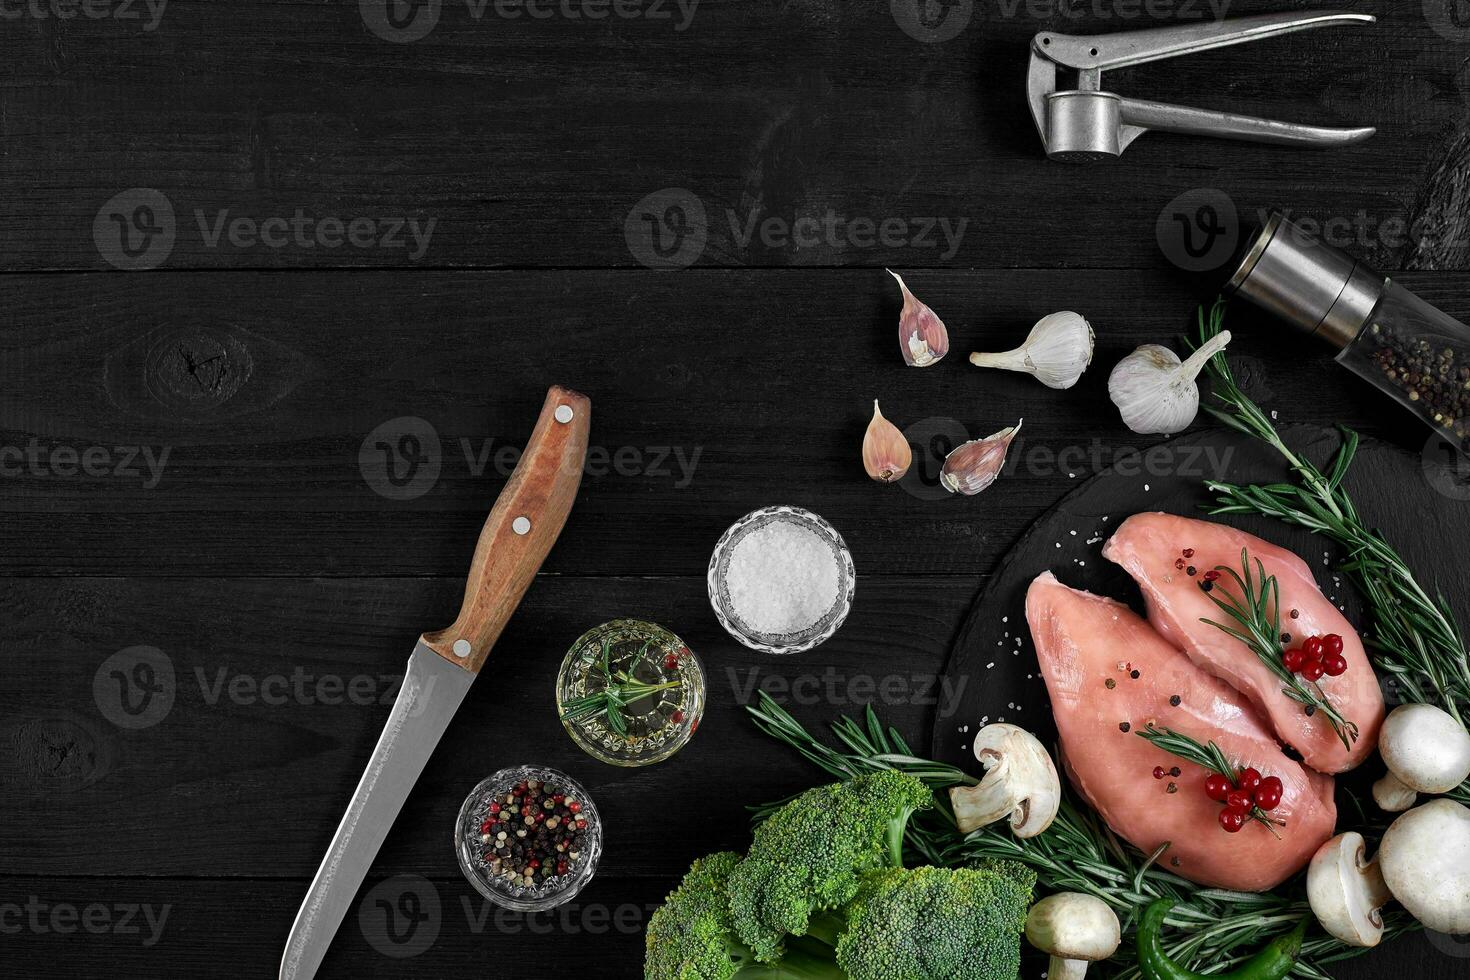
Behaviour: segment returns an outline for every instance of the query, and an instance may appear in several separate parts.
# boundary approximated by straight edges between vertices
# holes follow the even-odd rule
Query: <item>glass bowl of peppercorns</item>
[[[459,811],[455,834],[456,851],[463,874],[482,896],[501,906],[519,911],[538,911],[555,907],[572,899],[594,875],[602,846],[602,829],[597,810],[583,788],[564,773],[546,767],[522,766],[501,770],[475,786]]]

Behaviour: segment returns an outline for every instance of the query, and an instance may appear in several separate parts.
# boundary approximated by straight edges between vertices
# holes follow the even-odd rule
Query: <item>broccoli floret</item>
[[[836,945],[836,962],[852,980],[1016,980],[1020,965],[1020,936],[1024,927],[1034,875],[1016,865],[990,869],[949,869],[925,867],[908,870],[883,870],[869,874],[848,910],[848,926]]]
[[[695,861],[680,884],[653,914],[646,929],[645,980],[730,980],[744,965],[755,962],[751,952],[735,936],[725,893],[728,877],[742,857],[733,852],[719,852]]]
[[[805,792],[770,815],[756,830],[750,851],[729,876],[728,893],[736,933],[762,963],[780,960],[786,935],[804,935],[814,913],[846,906],[858,892],[861,874],[880,867],[901,867],[904,829],[912,812],[932,806],[932,793],[918,778],[896,771],[881,771]]]

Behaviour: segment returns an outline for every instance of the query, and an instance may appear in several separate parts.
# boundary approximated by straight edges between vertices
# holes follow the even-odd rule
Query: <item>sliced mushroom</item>
[[[1364,838],[1354,831],[1334,837],[1319,848],[1309,866],[1307,883],[1310,906],[1325,930],[1341,941],[1352,946],[1373,946],[1379,942],[1384,927],[1379,910],[1394,899],[1427,928],[1448,934],[1470,934],[1470,809],[1449,799],[1435,799],[1398,817],[1385,834],[1375,860],[1367,860]]]
[[[966,834],[1009,816],[1013,834],[1021,838],[1033,837],[1044,831],[1056,817],[1060,805],[1061,789],[1058,774],[1048,752],[1032,734],[1015,725],[999,723],[986,726],[977,733],[972,750],[986,771],[978,786],[951,788],[950,797],[958,828]]]
[[[1121,939],[1120,923],[1113,909],[1100,899],[1083,893],[1058,893],[1044,898],[1033,905],[1025,922],[1025,936],[1032,946],[1051,955],[1047,973],[1048,980],[1082,980],[1090,963],[1108,958],[1117,950]]]
[[[1385,834],[1379,848],[1378,861],[1385,884],[1396,899],[1425,927],[1442,933],[1470,934],[1470,809],[1455,801],[1441,798],[1426,803],[1397,818]]]
[[[1383,722],[1379,738],[1379,750],[1389,772],[1373,786],[1374,800],[1382,809],[1392,812],[1406,810],[1414,804],[1418,793],[1438,794],[1447,792],[1470,777],[1470,735],[1455,718],[1436,706],[1425,704],[1404,704],[1394,709]]]
[[[1358,832],[1348,832],[1336,836],[1322,845],[1311,859],[1306,879],[1310,906],[1324,929],[1345,944],[1358,947],[1375,947],[1382,938],[1384,925],[1380,910],[1393,900],[1377,862],[1367,860],[1365,839]]]

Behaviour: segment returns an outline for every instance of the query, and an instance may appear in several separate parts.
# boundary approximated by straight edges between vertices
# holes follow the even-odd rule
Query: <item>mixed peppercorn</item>
[[[1450,346],[1437,347],[1426,338],[1407,336],[1388,326],[1375,323],[1371,329],[1371,341],[1375,346],[1367,356],[1386,381],[1396,388],[1428,418],[1452,435],[1462,449],[1470,445],[1470,364]]]
[[[529,779],[518,783],[507,792],[491,799],[479,829],[481,842],[487,847],[482,856],[488,874],[513,886],[531,887],[545,884],[550,879],[567,875],[575,869],[583,847],[588,823],[582,815],[583,804],[553,783]]]

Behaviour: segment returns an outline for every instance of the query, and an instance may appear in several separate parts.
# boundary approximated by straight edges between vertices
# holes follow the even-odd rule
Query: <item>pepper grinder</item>
[[[1470,327],[1439,310],[1398,283],[1336,247],[1324,243],[1282,215],[1274,212],[1245,252],[1224,290],[1236,294],[1330,344],[1337,351],[1335,360],[1400,402],[1465,455],[1470,456]]]

